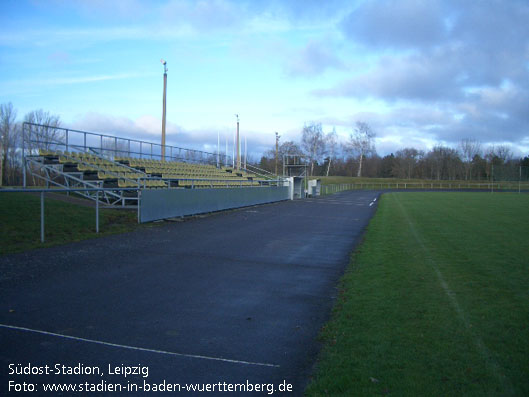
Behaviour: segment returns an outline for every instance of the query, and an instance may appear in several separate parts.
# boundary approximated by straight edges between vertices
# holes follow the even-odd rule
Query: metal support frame
[[[27,168],[30,175],[36,179],[43,180],[52,185],[60,188],[73,189],[81,189],[78,194],[93,201],[97,199],[95,194],[90,194],[91,190],[84,190],[102,188],[99,181],[87,181],[72,175],[76,173],[66,173],[61,171],[61,165],[55,167],[51,165],[47,165],[39,162],[37,157],[26,157],[26,161],[29,165]],[[133,197],[125,197],[121,188],[112,188],[104,191],[101,202],[108,205],[126,205],[126,201],[136,201],[137,199]],[[44,172],[44,177],[37,172],[34,172],[32,166],[38,167],[39,170]],[[83,193],[85,191],[88,193]]]
[[[82,172],[64,172],[64,166],[60,163],[46,164],[45,159],[36,152],[37,147],[63,147],[66,151],[60,156],[71,157],[70,151],[89,153],[105,160],[114,162],[115,166],[123,168],[123,172],[132,172],[145,174],[144,178],[132,179],[124,178],[130,182],[136,184],[138,188],[147,186],[146,180],[158,180],[163,178],[151,177],[145,173],[115,161],[116,157],[125,153],[128,157],[138,157],[148,156],[152,158],[160,157],[155,150],[159,145],[154,143],[107,135],[55,127],[46,126],[24,122],[23,127],[22,152],[23,156],[23,175],[24,187],[27,187],[27,176],[30,175],[35,180],[44,180],[47,187],[52,186],[68,189],[76,189],[77,194],[89,199],[108,205],[114,205],[138,204],[140,197],[128,197],[122,192],[134,190],[129,188],[114,188],[103,190],[102,196],[88,189],[102,188],[102,182],[83,179]],[[170,160],[180,160],[184,158],[189,161],[216,164],[219,153],[214,154],[191,149],[169,146],[170,152]],[[266,181],[260,181],[259,186],[279,185],[280,181],[277,176],[265,170],[247,164],[245,170],[266,178]],[[59,131],[61,138],[50,141],[40,141],[32,138],[32,128],[52,128]],[[219,180],[228,187],[244,187],[244,181],[240,179],[235,180],[225,179],[208,179],[210,187],[219,186]],[[89,165],[97,170],[112,174],[116,174],[116,178],[122,178],[113,171],[107,171],[92,163],[87,163],[72,155],[71,161],[84,165]],[[191,181],[191,188],[204,187],[203,178],[178,179]],[[118,140],[126,140],[126,150],[120,149]],[[131,143],[139,144],[140,152],[131,150]],[[104,145],[106,141],[112,142],[107,149]],[[148,151],[144,151],[144,143],[149,147]],[[172,180],[166,180],[170,188]]]
[[[307,156],[299,155],[283,155],[283,177],[297,176],[298,177],[304,177],[304,188],[307,189],[308,187],[308,173],[307,171],[308,165],[305,160]],[[293,159],[292,163],[289,159]]]

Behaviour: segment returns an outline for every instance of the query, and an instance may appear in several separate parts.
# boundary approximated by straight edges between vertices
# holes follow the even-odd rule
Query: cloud
[[[310,40],[305,47],[292,56],[288,57],[286,68],[287,73],[291,76],[312,76],[321,74],[328,69],[344,69],[345,66],[341,60],[335,55],[335,51],[331,48],[332,43],[323,43],[325,42]]]
[[[150,3],[139,0],[114,0],[110,1],[106,0],[53,0],[50,2],[55,9],[64,8],[68,8],[72,9],[83,16],[99,20],[103,19],[115,21],[119,19],[131,20],[138,19],[148,14],[153,7]],[[43,7],[50,7],[46,4],[42,4]],[[40,5],[38,2],[36,5]]]
[[[363,2],[342,20],[342,29],[348,38],[368,47],[412,48],[421,48],[428,47],[442,40],[446,34],[446,27],[440,15],[441,11],[440,1],[404,0],[388,0],[386,1],[367,1]]]
[[[340,25],[353,48],[360,48],[373,59],[370,67],[328,87],[315,89],[311,92],[319,98],[338,97],[383,103],[390,111],[380,112],[374,117],[384,137],[404,136],[403,143],[424,137],[424,142],[444,142],[455,146],[463,138],[475,138],[485,143],[510,141],[521,146],[529,135],[529,42],[529,3],[521,1],[503,2],[493,0],[485,2],[427,2],[410,0],[400,1],[365,1],[345,17]]]
[[[131,79],[138,77],[140,75],[136,73],[120,73],[122,74],[106,75],[91,75],[64,77],[33,78],[29,79],[15,79],[3,81],[0,81],[0,89],[4,95],[26,95],[43,91],[38,88],[43,88],[82,84],[88,84],[107,81]]]
[[[341,82],[332,88],[315,90],[315,95],[328,96],[350,96],[360,98],[376,98],[389,101],[394,101],[399,99],[410,100],[430,100],[435,101],[449,99],[455,99],[461,96],[463,87],[459,86],[459,79],[465,76],[457,59],[450,57],[450,51],[442,51],[428,55],[420,54],[414,54],[406,56],[382,56],[372,70]]]
[[[149,143],[153,142],[155,150],[161,139],[161,119],[147,114],[134,119],[109,115],[103,113],[89,112],[77,116],[73,121],[64,127],[77,130],[118,137],[121,145],[127,147],[128,139],[146,142],[142,146],[143,153],[150,153]],[[220,153],[225,153],[226,141],[228,145],[228,156],[233,152],[233,128],[221,128],[217,127],[189,129],[167,121],[166,130],[166,144],[174,147],[173,152],[176,156],[178,148],[191,149],[214,153],[217,149],[217,138],[220,133]],[[241,153],[244,153],[244,138],[247,140],[248,155],[258,159],[262,153],[270,148],[267,141],[257,131],[245,131],[241,137]],[[100,143],[97,138],[87,144],[99,147]],[[133,150],[140,150],[139,143],[131,142]]]
[[[64,85],[77,84],[90,83],[102,81],[117,80],[128,79],[138,77],[138,74],[134,73],[121,73],[123,74],[107,75],[96,75],[88,76],[68,77],[40,80],[40,84],[51,85]]]
[[[242,16],[245,14],[244,7],[244,3],[239,4],[223,0],[215,0],[207,1],[203,0],[195,1],[172,0],[161,6],[160,10],[161,16],[166,23],[180,24],[187,25],[199,31],[208,31],[222,29],[232,29],[243,24],[246,19]]]

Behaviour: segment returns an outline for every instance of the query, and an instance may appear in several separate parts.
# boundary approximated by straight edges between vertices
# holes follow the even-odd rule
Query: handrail
[[[65,142],[52,140],[50,141],[42,141],[28,140],[30,142],[42,143],[65,146],[67,151],[69,147],[89,149],[97,149],[101,151],[135,154],[142,156],[161,157],[163,147],[167,153],[168,149],[172,154],[164,156],[173,159],[183,157],[173,156],[172,151],[176,150],[192,154],[188,157],[193,157],[197,155],[201,157],[218,157],[223,159],[219,163],[226,163],[230,156],[220,153],[215,153],[169,145],[162,145],[157,143],[135,139],[118,137],[111,135],[78,130],[69,128],[49,126],[28,122],[23,122],[23,141],[27,140],[25,133],[27,128],[36,127],[46,129],[62,131],[65,133]],[[70,132],[83,135],[83,145],[68,142]],[[93,146],[87,146],[87,136],[96,137],[100,137],[100,143],[99,147]],[[103,138],[114,140],[114,148],[103,147]],[[118,149],[117,141],[128,143],[128,150]],[[131,151],[130,143],[140,144],[140,151]],[[144,145],[151,148],[150,153],[143,152]],[[152,153],[155,146],[161,153]],[[194,161],[194,158],[188,160]]]
[[[25,189],[1,188],[0,193],[40,193],[40,210],[41,226],[40,230],[41,238],[41,243],[45,243],[45,228],[44,205],[44,194],[48,193],[86,191],[96,191],[96,219],[95,223],[96,233],[99,233],[99,191],[120,190],[136,190],[140,191],[142,189],[136,188],[119,189],[111,188],[74,188],[40,189]],[[140,209],[139,196],[138,199],[138,224],[140,221]]]
[[[247,170],[250,169],[250,172],[254,172],[257,173],[257,171],[252,171],[252,169],[258,170],[258,172],[264,173],[260,175],[264,176],[268,176],[264,174],[266,174],[278,178],[278,176],[271,172],[263,169],[259,167],[250,164],[246,164]]]
[[[447,182],[438,181],[434,182],[368,182],[327,184],[321,186],[322,194],[331,194],[346,190],[365,189],[417,189],[438,189],[461,190],[475,189],[487,191],[502,190],[511,190],[521,192],[529,189],[529,183],[514,181],[474,182],[475,183]]]

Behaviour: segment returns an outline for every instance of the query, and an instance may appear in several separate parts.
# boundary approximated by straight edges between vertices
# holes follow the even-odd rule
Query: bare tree
[[[326,134],[325,139],[326,145],[328,152],[329,159],[327,168],[326,172],[326,176],[328,177],[331,166],[331,162],[335,157],[338,143],[337,142],[337,135],[335,127],[334,129],[330,132]]]
[[[440,180],[455,180],[458,174],[458,170],[462,168],[461,164],[461,160],[457,151],[452,148],[440,145],[436,145],[426,156],[426,162],[428,163],[431,173],[431,177]]]
[[[511,150],[508,146],[504,145],[492,145],[489,149],[485,157],[490,161],[494,163],[494,165],[502,165],[512,159],[513,155]]]
[[[56,145],[64,143],[64,133],[56,128],[61,126],[60,116],[51,114],[40,109],[27,113],[24,118],[24,122],[35,124],[29,126],[29,136],[25,137],[29,150],[40,149],[50,150],[56,147]]]
[[[371,153],[375,152],[374,139],[376,135],[367,122],[362,122],[358,121],[360,122],[356,122],[356,126],[354,130],[350,135],[350,139],[346,146],[346,150],[358,156],[358,168],[357,177],[362,177],[362,168],[363,162],[366,156]]]
[[[287,155],[292,156],[303,156],[303,153],[301,149],[298,144],[293,141],[286,141],[279,145],[278,150],[278,155],[279,161],[282,161],[283,156]],[[275,157],[276,159],[275,146],[274,149],[269,150],[264,153],[260,160],[259,167],[274,173],[275,167]]]
[[[9,172],[12,171],[8,165],[12,164],[9,157],[15,152],[16,132],[17,131],[15,121],[17,112],[13,108],[12,102],[5,104],[0,104],[0,154],[1,158],[0,165],[0,185],[8,184],[8,180]]]
[[[282,158],[284,154],[285,155],[290,155],[301,156],[303,153],[300,147],[295,142],[291,141],[284,141],[279,147],[279,157]]]
[[[460,156],[463,161],[465,169],[465,180],[472,179],[472,169],[473,163],[475,156],[481,154],[481,143],[476,140],[468,138],[464,138],[460,143]]]
[[[400,177],[404,177],[408,179],[412,179],[413,172],[419,160],[424,156],[424,152],[418,150],[414,148],[405,148],[396,152],[395,164],[396,168],[395,173]]]
[[[325,142],[324,135],[322,129],[321,123],[310,123],[305,125],[302,131],[302,146],[306,155],[309,159],[310,163],[310,175],[313,175],[314,167],[314,163],[318,161],[322,156],[325,151]]]

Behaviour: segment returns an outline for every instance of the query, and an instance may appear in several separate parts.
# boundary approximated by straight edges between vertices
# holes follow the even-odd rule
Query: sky
[[[219,135],[223,151],[227,140],[231,148],[238,113],[242,139],[247,141],[248,152],[255,159],[275,145],[275,131],[280,132],[280,142],[301,140],[301,130],[306,123],[322,123],[325,133],[335,128],[342,143],[347,140],[357,121],[367,122],[376,134],[376,150],[382,156],[406,147],[428,150],[439,144],[455,147],[463,138],[478,139],[483,146],[508,145],[516,156],[529,155],[529,1],[525,0],[494,1],[414,0],[341,1],[335,0],[239,0],[153,0],[2,0],[0,18],[0,103],[12,102],[20,120],[28,112],[39,108],[60,116],[63,126],[160,143],[162,114],[163,68],[160,59],[166,59],[168,70],[167,109],[167,144],[215,152]]]

